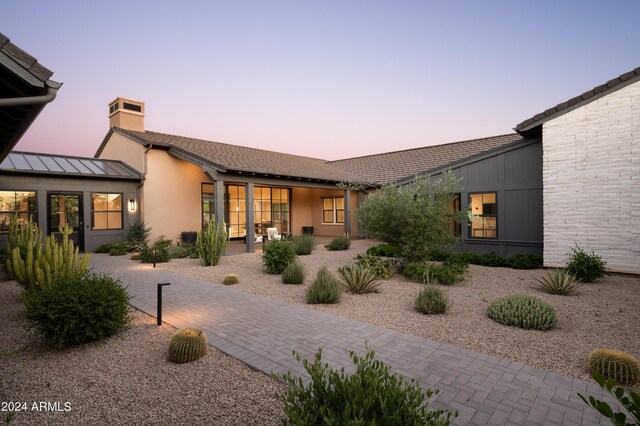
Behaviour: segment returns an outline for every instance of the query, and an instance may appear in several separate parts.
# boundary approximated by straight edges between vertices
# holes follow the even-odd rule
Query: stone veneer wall
[[[612,271],[640,273],[640,80],[543,124],[543,190],[544,220],[544,266],[562,266],[571,247],[576,242],[585,249],[593,250],[604,258]]]

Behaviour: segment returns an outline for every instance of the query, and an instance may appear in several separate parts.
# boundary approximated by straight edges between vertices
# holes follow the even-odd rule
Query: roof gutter
[[[60,83],[56,83],[56,85],[48,85],[47,90],[47,94],[39,96],[26,97],[8,98],[0,99],[0,107],[7,107],[27,105],[42,104],[46,104],[52,102],[56,98],[58,90],[63,85]]]

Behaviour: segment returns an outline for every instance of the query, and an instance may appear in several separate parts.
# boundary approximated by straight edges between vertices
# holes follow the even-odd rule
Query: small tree
[[[408,261],[421,261],[427,258],[429,250],[437,246],[452,246],[458,240],[451,231],[451,221],[463,221],[467,217],[466,213],[454,210],[455,195],[458,191],[460,181],[449,170],[439,178],[419,177],[411,184],[399,187],[391,184],[385,185],[379,190],[369,195],[356,212],[360,233],[365,236],[378,238],[400,248],[401,256]]]

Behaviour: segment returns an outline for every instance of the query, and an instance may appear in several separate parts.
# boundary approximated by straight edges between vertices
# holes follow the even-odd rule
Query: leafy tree
[[[370,194],[356,212],[360,233],[365,236],[377,238],[399,248],[401,256],[408,261],[421,261],[427,259],[431,248],[454,245],[458,240],[451,231],[451,221],[466,221],[467,213],[454,210],[454,198],[459,189],[460,180],[453,175],[450,170],[438,178],[420,177],[411,184],[403,186],[385,185],[379,190]]]

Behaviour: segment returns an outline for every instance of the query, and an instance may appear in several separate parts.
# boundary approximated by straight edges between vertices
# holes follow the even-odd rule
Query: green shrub
[[[338,269],[339,276],[343,283],[345,289],[349,292],[355,294],[377,293],[380,282],[376,281],[377,276],[375,272],[367,266],[359,263]]]
[[[382,243],[375,246],[370,247],[366,252],[368,255],[388,257],[398,257],[400,250],[396,247],[395,247],[390,244],[386,243]]]
[[[580,284],[576,277],[562,269],[556,269],[547,273],[547,276],[543,276],[542,278],[536,279],[537,283],[537,288],[542,291],[550,294],[563,295],[569,295],[579,288]]]
[[[115,244],[123,244],[121,243],[112,243],[106,243],[98,246],[94,251],[95,253],[104,254],[108,254],[113,246]]]
[[[179,363],[186,363],[194,361],[207,354],[207,340],[202,330],[194,328],[187,328],[177,331],[170,341],[167,359],[172,362]]]
[[[168,248],[170,258],[173,259],[178,259],[185,258],[190,256],[191,252],[190,248],[182,246],[173,246],[173,245]]]
[[[216,223],[214,217],[208,225],[207,228],[198,233],[196,244],[201,265],[204,266],[213,266],[217,265],[222,255],[228,246],[228,237],[224,223]]]
[[[618,401],[619,405],[623,407],[630,416],[632,423],[627,423],[627,417],[625,413],[621,412],[615,412],[607,402],[595,399],[593,396],[590,396],[588,401],[582,394],[578,393],[578,395],[586,404],[591,406],[608,419],[615,425],[640,425],[640,394],[632,389],[625,389],[621,387],[614,387],[615,381],[613,378],[605,380],[601,374],[596,371],[592,371],[592,376],[598,385]]]
[[[298,260],[294,260],[294,261],[288,264],[284,270],[282,274],[282,282],[285,284],[303,284],[306,274],[304,266]]]
[[[392,261],[387,259],[383,259],[378,255],[372,254],[368,252],[363,255],[359,255],[356,257],[357,263],[368,267],[374,271],[376,277],[381,278],[389,278],[392,274],[391,269]]]
[[[432,286],[427,286],[418,294],[413,307],[419,312],[423,314],[442,314],[446,312],[449,304],[446,296],[442,290]]]
[[[330,304],[339,302],[342,292],[342,286],[338,280],[329,272],[324,265],[318,272],[316,278],[307,291],[306,296],[306,302],[309,304]]]
[[[293,237],[292,242],[296,255],[310,255],[313,251],[315,244],[314,236],[307,234],[299,236]]]
[[[537,269],[542,267],[543,263],[543,257],[539,255],[531,253],[516,253],[509,257],[506,261],[508,266],[514,269]]]
[[[494,267],[503,267],[508,266],[506,259],[494,252],[486,253],[479,256],[478,264],[483,266]]]
[[[463,252],[457,253],[451,255],[444,263],[450,264],[455,263],[463,265],[474,264],[480,264],[480,257],[478,254],[471,252]]]
[[[465,266],[455,263],[439,265],[435,264],[430,264],[418,262],[413,262],[403,266],[402,271],[402,275],[411,280],[424,283],[434,283],[434,280],[442,284],[449,285],[460,281],[464,278]]]
[[[125,238],[127,242],[129,249],[133,251],[140,251],[143,247],[147,246],[151,232],[151,228],[147,227],[144,222],[139,220],[130,224],[125,233]]]
[[[168,249],[173,245],[173,241],[166,238],[167,237],[163,234],[159,236],[159,237],[155,242],[152,247],[153,248],[160,250],[161,249]]]
[[[46,289],[36,291],[30,295],[27,307],[27,316],[30,322],[30,326],[52,346],[58,348],[66,347],[108,337],[118,332],[127,326],[129,321],[128,308],[129,296],[119,282],[106,275],[88,273],[82,276],[56,280],[53,285]]]
[[[262,261],[265,267],[265,270],[270,274],[281,274],[289,264],[295,260],[296,256],[294,248],[290,242],[281,240],[274,240],[263,244],[263,250]]]
[[[576,276],[581,282],[594,282],[606,275],[606,263],[600,256],[596,255],[593,251],[589,254],[576,244],[571,250],[567,260],[566,259],[567,264],[566,268],[568,272]]]
[[[235,274],[226,274],[223,279],[223,284],[226,285],[231,285],[238,284],[239,282],[239,276]]]
[[[276,379],[288,385],[287,390],[279,396],[284,402],[284,417],[281,424],[298,425],[449,425],[452,414],[446,410],[428,410],[429,399],[438,394],[439,390],[422,390],[418,382],[413,381],[408,382],[400,376],[390,372],[390,368],[380,361],[375,359],[375,353],[367,347],[367,353],[363,358],[351,350],[349,354],[356,368],[352,374],[345,374],[344,369],[337,371],[329,368],[328,364],[322,362],[322,348],[317,351],[314,362],[310,362],[294,352],[294,357],[304,367],[311,381],[308,385],[298,375],[294,376],[289,372],[284,375],[272,375]]]
[[[333,251],[337,251],[348,250],[351,244],[351,241],[349,237],[343,236],[336,236],[330,243],[325,246],[328,250]]]
[[[425,278],[429,273],[430,269],[428,264],[421,262],[410,262],[402,265],[401,270],[401,274],[406,278],[410,280],[419,282],[423,282]]]
[[[141,257],[139,253],[135,254],[132,254],[130,258],[132,260],[137,261],[141,260]]]
[[[449,259],[452,255],[452,253],[442,251],[442,250],[435,249],[431,249],[428,255],[428,259],[432,261],[438,261],[443,262],[449,260]]]
[[[590,371],[596,371],[602,375],[605,379],[614,379],[616,383],[626,385],[633,385],[640,382],[640,362],[635,358],[629,354],[613,350],[605,349],[597,349],[590,354],[588,361]]]
[[[515,295],[499,299],[490,304],[487,310],[487,316],[493,320],[504,325],[513,326],[526,329],[545,330],[552,328],[556,322],[556,316],[555,309],[550,305],[534,297],[519,295]]]
[[[154,256],[154,249],[151,249],[145,246],[141,250],[139,254],[140,259],[142,263],[154,263],[154,257],[156,263],[165,263],[170,261],[171,258],[168,248],[156,249],[156,253]]]
[[[198,259],[199,257],[198,249],[196,245],[195,244],[187,243],[182,243],[180,247],[181,247],[189,252],[188,257],[192,259]]]
[[[128,245],[125,243],[112,243],[109,253],[110,256],[119,256],[126,255],[128,252]]]

